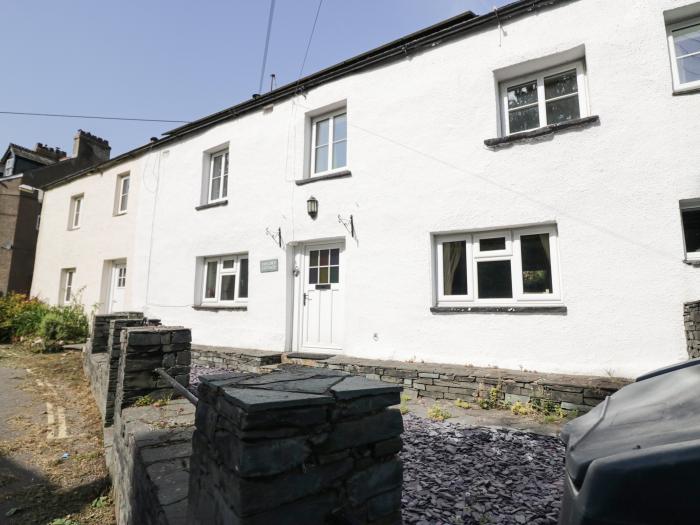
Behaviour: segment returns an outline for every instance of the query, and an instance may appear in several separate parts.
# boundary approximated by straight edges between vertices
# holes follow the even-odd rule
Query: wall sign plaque
[[[260,273],[277,272],[278,270],[278,259],[271,259],[267,260],[260,260]]]

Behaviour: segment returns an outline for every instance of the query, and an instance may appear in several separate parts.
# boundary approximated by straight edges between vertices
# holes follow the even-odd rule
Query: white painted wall
[[[94,301],[104,259],[129,257],[128,305],[168,322],[190,326],[197,343],[279,350],[289,348],[290,286],[293,243],[310,239],[345,238],[345,353],[356,356],[481,365],[588,374],[633,375],[686,358],[681,303],[700,298],[700,269],[685,265],[678,200],[700,197],[699,94],[673,97],[663,11],[693,2],[674,0],[607,2],[603,0],[579,0],[505,23],[501,36],[495,27],[392,64],[323,85],[302,97],[277,104],[272,112],[256,112],[161,147],[127,166],[76,181],[46,193],[33,291],[54,301],[61,267],[77,266],[76,283],[86,286],[85,303]],[[434,314],[431,233],[506,227],[556,221],[558,227],[563,301],[567,315]],[[499,135],[495,72],[584,45],[591,114],[600,115],[600,125],[556,135],[551,139],[491,152],[482,141]],[[347,99],[350,178],[296,186],[293,180],[303,178],[305,113]],[[251,260],[248,311],[215,312],[194,310],[196,257],[247,251]],[[200,198],[203,151],[230,142],[229,206],[196,211]],[[144,175],[132,178],[138,197],[138,211],[116,219],[108,212],[115,187],[114,176],[130,168]],[[70,233],[65,228],[69,195],[86,191],[85,230]],[[353,240],[336,218],[354,214],[358,240]],[[312,194],[319,200],[319,217],[313,222],[306,213],[306,199]],[[280,272],[260,274],[259,261],[278,257]],[[264,232],[281,227],[286,246],[280,249]],[[106,203],[98,218],[98,198]]]

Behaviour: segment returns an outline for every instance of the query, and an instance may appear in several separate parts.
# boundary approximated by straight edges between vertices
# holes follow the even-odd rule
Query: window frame
[[[434,235],[434,244],[436,252],[436,269],[435,282],[437,287],[436,294],[436,306],[516,306],[526,304],[551,305],[561,305],[563,298],[560,279],[558,233],[556,224],[547,224],[543,225],[484,231]],[[545,233],[549,235],[552,290],[551,294],[525,293],[522,280],[522,258],[520,240],[522,236]],[[443,258],[443,243],[457,241],[466,241],[467,288],[469,293],[465,295],[445,296],[444,291]],[[510,261],[512,298],[480,298],[478,287],[478,262]],[[506,234],[506,249],[492,252],[480,252],[477,247],[480,239],[502,236]]]
[[[81,226],[81,221],[84,210],[84,194],[78,194],[71,197],[69,220],[69,230],[78,230]]]
[[[319,177],[343,172],[348,170],[349,162],[349,128],[348,121],[347,106],[343,106],[333,110],[311,117],[310,121],[311,127],[311,134],[309,151],[310,153],[310,169],[309,178]],[[334,119],[341,115],[345,115],[346,119],[346,135],[345,139],[346,145],[346,160],[345,165],[336,168],[332,168],[333,163],[334,125]],[[316,172],[316,157],[315,153],[317,148],[316,142],[317,130],[317,123],[325,120],[329,120],[328,142],[328,163],[329,169],[320,172]]]
[[[545,78],[557,75],[575,69],[577,80],[577,95],[579,106],[579,119],[590,116],[586,79],[586,71],[584,60],[581,59],[543,70],[537,70],[529,74],[503,80],[499,82],[500,117],[502,137],[534,131],[549,126],[547,122],[546,103],[544,82]],[[537,104],[539,115],[539,126],[521,131],[511,132],[509,126],[508,89],[533,82],[537,82]],[[571,97],[570,94],[548,100]]]
[[[61,275],[59,299],[59,304],[64,305],[70,303],[74,296],[72,292],[73,292],[76,269],[74,268],[65,268],[61,270]]]
[[[700,89],[700,80],[685,83],[681,83],[678,68],[678,58],[676,54],[673,32],[690,27],[697,26],[700,28],[700,17],[693,17],[671,24],[667,24],[667,40],[671,64],[673,88],[673,92],[682,92]],[[683,57],[688,56],[692,55],[684,55]]]
[[[681,202],[680,205],[681,233],[683,245],[683,252],[686,261],[694,263],[700,263],[700,252],[688,252],[686,241],[685,224],[683,214],[687,211],[700,211],[700,199],[693,199],[686,202]]]
[[[245,259],[248,260],[248,295],[249,297],[250,272],[250,262],[248,253],[239,253],[208,257],[204,257],[202,261],[202,275],[201,304],[211,306],[220,305],[224,306],[245,305],[248,301],[248,297],[241,298],[240,295],[240,287],[241,281],[240,276],[241,260]],[[224,275],[235,275],[236,277],[233,300],[221,300],[221,280]],[[207,298],[206,294],[208,271],[208,264],[212,262],[217,262],[215,293],[213,298]],[[233,260],[234,262],[233,268],[223,268],[223,262]]]
[[[128,209],[128,205],[131,187],[130,179],[131,177],[129,172],[122,174],[118,175],[117,181],[116,202],[116,208],[115,215],[123,215],[127,213]],[[126,193],[124,193],[124,186],[126,181],[128,181],[128,185]],[[125,196],[127,201],[125,207],[121,207]]]
[[[229,147],[208,153],[207,189],[206,187],[206,204],[228,200],[230,162],[230,156]],[[212,193],[214,177],[214,162],[217,157],[222,157],[219,190],[217,198],[212,198]]]

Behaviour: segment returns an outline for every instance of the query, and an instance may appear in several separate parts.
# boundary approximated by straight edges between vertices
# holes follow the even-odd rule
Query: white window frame
[[[248,260],[248,296],[250,288],[250,260],[247,253],[210,257],[205,257],[203,260],[201,302],[202,305],[233,305],[246,304],[248,301],[248,297],[242,298],[239,296],[241,279],[240,278],[240,262],[243,258]],[[236,275],[235,283],[234,300],[220,300],[221,288],[221,280],[224,275]],[[207,298],[206,295],[208,264],[211,262],[217,262],[215,293],[213,298]],[[224,261],[229,261],[234,260],[233,268],[223,268]]]
[[[61,279],[59,303],[61,305],[70,303],[73,298],[73,292],[76,268],[67,268],[61,270]]]
[[[130,173],[126,173],[118,176],[117,182],[116,207],[116,215],[122,215],[128,212],[128,204],[131,187],[130,178]],[[126,192],[124,192],[125,181],[128,181],[128,186]],[[126,205],[123,205],[124,197],[126,197]]]
[[[229,185],[230,157],[228,148],[216,151],[209,154],[209,160],[208,169],[206,202],[209,203],[221,202],[228,198]],[[219,157],[222,159],[221,168],[219,190],[218,195],[213,197],[212,195],[213,183],[215,177],[214,170],[214,160]]]
[[[501,118],[501,128],[503,136],[512,135],[529,132],[546,127],[551,124],[547,123],[546,105],[544,79],[574,69],[576,70],[579,108],[579,118],[584,118],[590,115],[586,81],[586,73],[583,59],[544,70],[536,71],[531,74],[505,80],[500,82]],[[509,125],[508,89],[520,85],[534,82],[536,80],[538,98],[537,102],[539,113],[539,127],[511,133]],[[567,98],[573,95],[566,95],[558,98]],[[517,108],[522,109],[527,106]]]
[[[681,230],[684,254],[685,254],[685,260],[691,262],[700,262],[700,252],[688,252],[686,244],[685,233],[685,227],[683,213],[687,211],[695,211],[700,210],[700,199],[693,199],[686,202],[681,202],[680,208],[681,220]]]
[[[318,177],[346,171],[348,170],[349,160],[349,122],[347,112],[347,105],[334,110],[318,115],[311,118],[311,133],[310,156],[310,178]],[[335,117],[345,114],[346,120],[346,162],[344,166],[333,168],[333,147],[334,141],[333,126]],[[329,120],[328,155],[328,165],[329,169],[322,171],[316,173],[316,135],[317,123],[324,120]]]
[[[700,26],[700,17],[696,17],[672,24],[667,25],[667,38],[669,49],[671,64],[673,84],[674,92],[682,92],[690,90],[694,90],[700,88],[700,80],[691,82],[681,83],[680,80],[678,66],[678,59],[682,57],[678,57],[676,54],[673,32],[693,26]],[[683,57],[695,55],[696,53],[689,55],[683,55]]]
[[[71,196],[70,211],[69,229],[75,230],[80,228],[82,216],[84,212],[84,194]]]
[[[474,306],[478,305],[511,306],[535,303],[541,305],[561,305],[562,297],[560,278],[558,237],[556,224],[544,225],[504,230],[482,231],[457,234],[435,235],[434,239],[436,250],[436,264],[437,306]],[[523,292],[521,249],[520,240],[523,235],[549,234],[550,252],[550,261],[552,277],[552,294],[527,293]],[[467,281],[468,294],[448,296],[444,295],[443,257],[443,242],[466,241]],[[512,298],[479,298],[478,283],[478,262],[510,261],[511,271]],[[506,250],[479,252],[478,247],[479,239],[506,236]]]

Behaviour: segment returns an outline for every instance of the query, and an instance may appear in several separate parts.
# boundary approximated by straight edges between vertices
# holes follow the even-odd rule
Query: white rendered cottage
[[[88,307],[99,302],[100,311],[138,310],[167,322],[191,327],[197,343],[274,350],[340,352],[361,357],[482,365],[586,374],[632,375],[686,358],[681,305],[700,296],[700,219],[700,2],[673,0],[529,0],[515,3],[483,16],[462,15],[167,133],[163,138],[51,185],[45,193],[32,293],[57,304],[77,293]]]

